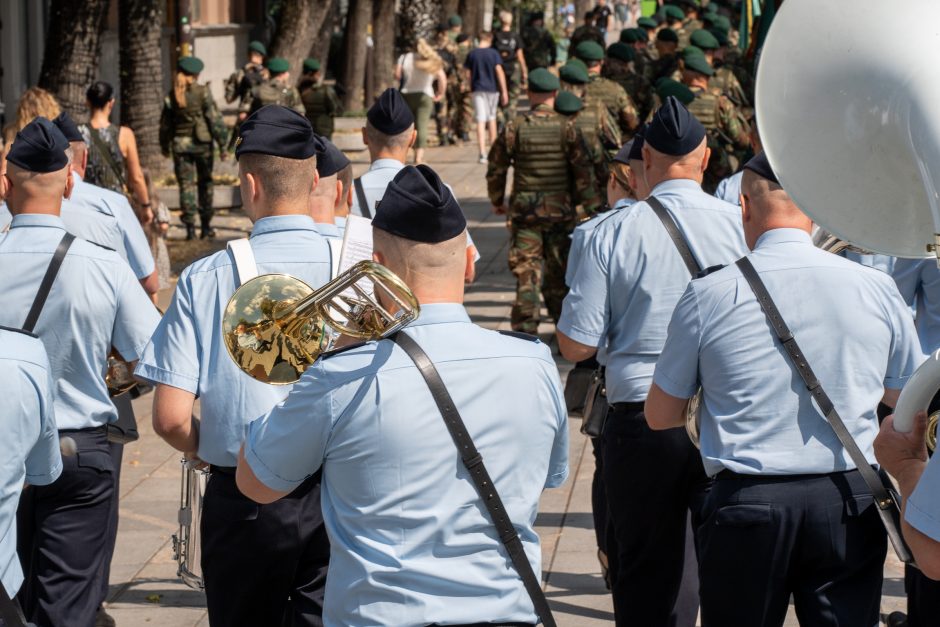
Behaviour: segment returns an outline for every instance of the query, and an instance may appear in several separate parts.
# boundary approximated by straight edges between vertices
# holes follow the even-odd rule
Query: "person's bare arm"
[[[146,277],[140,280],[141,285],[145,291],[150,297],[152,301],[156,304],[157,300],[157,293],[159,290],[159,278],[156,270]]]
[[[596,354],[597,348],[576,341],[570,338],[562,332],[556,330],[556,337],[558,341],[559,350],[563,357],[568,360],[576,363],[588,359]]]
[[[447,78],[445,72],[441,68],[435,75],[435,79],[437,86],[436,94],[434,98],[436,102],[441,100],[445,95],[446,90]]]
[[[520,65],[521,71],[521,80],[524,88],[527,81],[528,71],[524,56],[523,50],[520,47],[516,52],[517,61]]]
[[[647,397],[644,408],[645,417],[651,429],[660,430],[684,426],[686,422],[686,415],[689,399],[684,399],[672,396],[666,393],[653,382]]]
[[[499,86],[501,97],[501,104],[504,106],[508,104],[508,93],[505,73],[501,64],[496,66],[496,75]]]
[[[154,396],[152,418],[152,424],[155,432],[172,447],[194,458],[198,447],[199,438],[198,425],[193,416],[193,411],[195,396],[190,392],[164,384],[157,384]]]
[[[140,163],[135,133],[129,128],[122,126],[119,133],[119,147],[124,157],[128,176],[127,184],[130,192],[136,200],[140,212],[138,217],[142,224],[149,224],[153,219],[153,213],[151,205],[151,201]]]
[[[236,484],[244,496],[260,504],[268,504],[276,501],[286,496],[290,492],[283,492],[271,489],[258,479],[245,458],[243,445],[239,452],[237,469],[236,474]]]

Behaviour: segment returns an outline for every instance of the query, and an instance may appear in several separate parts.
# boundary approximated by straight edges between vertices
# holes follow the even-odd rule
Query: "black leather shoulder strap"
[[[368,203],[368,201],[361,181],[361,177],[356,177],[353,182],[355,191],[362,216],[371,219],[372,217],[372,210]]]
[[[419,345],[407,333],[399,332],[391,338],[413,361],[424,378],[439,409],[448,430],[479,495],[482,500],[502,542],[532,601],[537,615],[546,627],[557,627],[538,578],[533,570],[517,532],[486,469],[481,455],[477,449],[445,385],[432,361]]]
[[[672,217],[659,199],[654,196],[650,196],[646,200],[657,216],[659,218],[685,264],[690,274],[694,279],[702,270],[701,266],[695,258],[677,225]]]
[[[32,333],[63,261],[75,237],[70,233],[65,233],[58,245],[42,280],[37,293],[27,317],[23,325],[23,330]]]
[[[531,342],[538,342],[540,341],[538,337],[527,333],[514,331],[504,330],[499,330],[498,333],[502,335],[514,338]]]

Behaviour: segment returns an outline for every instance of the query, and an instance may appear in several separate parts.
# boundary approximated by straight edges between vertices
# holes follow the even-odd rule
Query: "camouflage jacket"
[[[495,207],[504,204],[508,168],[514,167],[513,189],[510,198],[510,219],[520,223],[557,222],[572,222],[578,215],[577,205],[582,205],[584,213],[594,213],[603,202],[598,198],[593,163],[587,143],[578,127],[546,105],[539,105],[507,123],[490,150],[487,174],[488,196]]]
[[[638,120],[644,120],[652,107],[653,90],[648,80],[638,72],[632,70],[622,62],[618,64],[609,63],[604,66],[603,76],[619,84],[626,92],[636,107]]]
[[[194,83],[187,88],[184,107],[178,104],[172,89],[165,98],[160,120],[159,139],[163,155],[168,157],[172,154],[193,153],[211,151],[213,141],[217,144],[220,150],[224,150],[228,140],[228,130],[207,86]]]
[[[301,83],[299,91],[306,115],[316,133],[329,137],[333,131],[333,118],[342,114],[342,106],[333,86],[311,82]]]
[[[611,80],[601,77],[597,74],[591,72],[590,81],[585,87],[585,98],[589,101],[601,100],[617,121],[626,140],[630,138],[637,127],[639,122],[637,108],[623,87]]]
[[[699,87],[689,87],[695,95],[695,99],[688,107],[690,112],[696,116],[710,134],[714,136],[721,145],[738,148],[746,148],[749,144],[749,128],[743,116],[729,99],[722,95],[717,95]]]
[[[239,110],[250,114],[264,106],[271,104],[276,104],[291,108],[304,115],[305,109],[298,90],[294,87],[288,85],[277,79],[270,79],[252,89],[248,97],[242,103]]]
[[[254,87],[260,84],[268,78],[268,70],[259,64],[247,63],[242,68],[235,72],[226,79],[224,83],[225,92],[224,96],[226,103],[231,103],[237,99],[243,101],[247,98]]]

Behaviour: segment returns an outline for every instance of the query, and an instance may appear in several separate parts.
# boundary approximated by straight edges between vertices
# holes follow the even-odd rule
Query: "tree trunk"
[[[88,87],[95,79],[100,55],[100,36],[103,30],[110,0],[51,0],[49,24],[39,82],[39,86],[54,94],[62,107],[78,122],[88,120],[85,93]]]
[[[330,45],[334,29],[337,24],[339,13],[339,0],[326,0],[327,6],[324,18],[309,50],[308,56],[318,59],[321,63],[321,74],[325,77],[329,61]]]
[[[593,0],[575,0],[575,27],[582,25],[584,22],[584,16],[592,7],[594,3]]]
[[[451,15],[458,14],[462,15],[458,9],[460,0],[441,0],[441,11],[439,21],[442,22],[446,22]]]
[[[373,54],[374,64],[372,93],[377,97],[387,88],[395,85],[394,75],[395,61],[395,29],[396,25],[395,12],[395,0],[373,0],[373,37],[374,43]],[[366,102],[366,107],[371,106],[372,103]]]
[[[342,75],[342,85],[346,91],[343,97],[343,106],[346,111],[353,111],[362,109],[364,105],[364,84],[367,54],[367,30],[372,17],[372,0],[349,0],[345,34],[345,62]]]
[[[163,168],[164,162],[160,153],[159,138],[159,121],[162,107],[163,69],[161,50],[161,40],[165,6],[165,0],[119,0],[119,29],[121,96],[121,123],[129,127],[135,132],[141,165],[154,173]]]
[[[458,14],[462,16],[463,20],[463,31],[472,37],[476,37],[481,32],[482,28],[483,8],[481,0],[459,0]]]
[[[301,76],[303,60],[310,50],[323,22],[327,18],[334,3],[321,0],[283,0],[278,18],[278,26],[269,51],[271,57],[284,57],[289,63],[294,78]]]
[[[420,37],[429,41],[433,39],[434,29],[438,22],[436,18],[441,15],[441,0],[410,0],[402,4],[400,14],[403,40],[406,46],[413,46]]]

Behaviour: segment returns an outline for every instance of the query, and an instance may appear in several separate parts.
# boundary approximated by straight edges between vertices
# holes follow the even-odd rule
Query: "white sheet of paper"
[[[350,214],[347,218],[338,272],[343,273],[361,260],[371,260],[373,248],[372,230],[371,221],[367,218]]]

